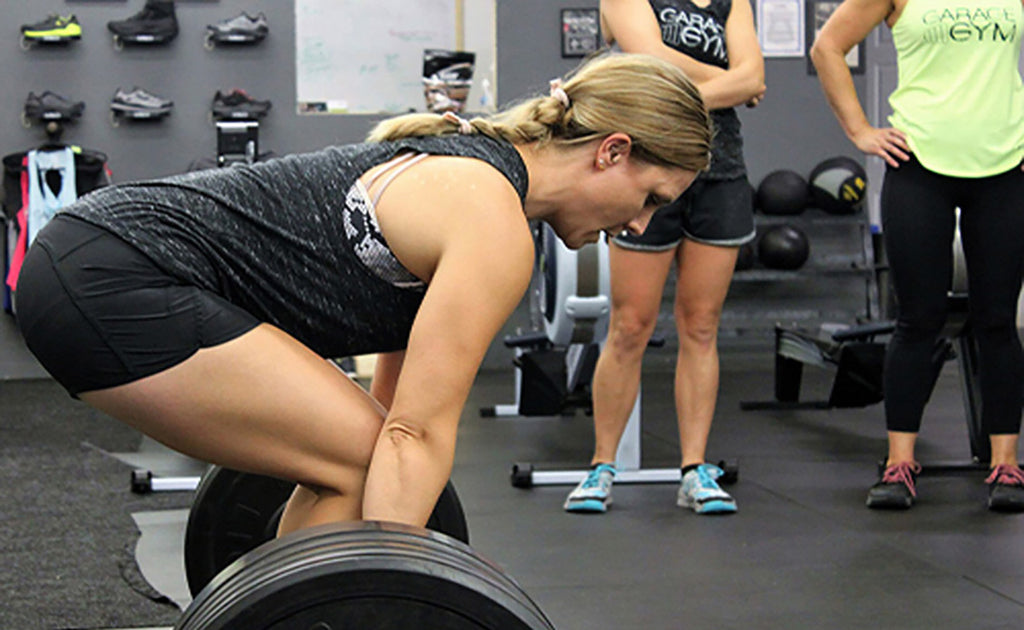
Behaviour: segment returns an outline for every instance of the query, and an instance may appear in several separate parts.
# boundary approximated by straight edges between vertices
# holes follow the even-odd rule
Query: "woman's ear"
[[[627,134],[620,132],[615,132],[604,138],[599,145],[596,158],[596,162],[599,168],[603,169],[616,164],[629,155],[631,150],[632,142],[631,138]]]

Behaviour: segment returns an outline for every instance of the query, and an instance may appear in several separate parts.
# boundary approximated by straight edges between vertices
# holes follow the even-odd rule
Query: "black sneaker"
[[[267,17],[261,12],[254,17],[244,12],[233,18],[229,18],[212,25],[207,25],[208,34],[214,41],[224,43],[243,43],[256,42],[265,38],[269,31]]]
[[[85,110],[85,103],[80,101],[74,102],[50,91],[45,91],[38,95],[31,91],[25,101],[23,113],[25,117],[40,120],[71,120],[79,118]]]
[[[871,509],[909,509],[913,504],[916,498],[916,491],[915,484],[916,476],[921,470],[921,466],[915,462],[904,462],[886,467],[879,481],[870,488],[866,504]]]
[[[173,109],[173,101],[155,95],[137,87],[133,87],[130,91],[118,88],[115,93],[110,106],[112,111],[139,118],[166,115]]]
[[[1010,465],[998,465],[992,471],[990,475],[986,480],[990,487],[988,502],[988,508],[993,511],[1006,512],[1019,512],[1024,511],[1024,472],[1019,467]]]
[[[143,9],[137,13],[125,19],[108,22],[107,26],[108,30],[123,41],[138,43],[161,43],[169,41],[176,37],[178,33],[178,23],[176,17],[174,0],[147,0]]]
[[[74,14],[65,17],[55,14],[51,14],[46,19],[34,24],[20,26],[23,37],[30,40],[51,41],[77,40],[81,38],[82,30],[77,18]]]
[[[235,89],[230,92],[224,93],[218,90],[215,95],[212,105],[212,113],[215,119],[224,120],[253,120],[265,116],[269,111],[272,105],[269,100],[261,101],[253,99],[243,90]]]

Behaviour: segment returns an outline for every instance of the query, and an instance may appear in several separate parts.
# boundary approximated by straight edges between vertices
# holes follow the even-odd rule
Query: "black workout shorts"
[[[708,180],[700,177],[676,200],[656,212],[642,235],[618,235],[613,239],[616,244],[627,249],[639,251],[666,251],[674,248],[685,238],[698,242],[713,245],[737,247],[754,239],[756,233],[753,214],[753,204],[751,188],[745,177],[723,180]]]
[[[28,252],[19,276],[15,300],[16,320],[28,346],[46,370],[74,396],[82,392],[115,386],[163,371],[187,359],[199,349],[226,342],[258,326],[258,319],[212,292],[184,283],[161,270],[145,255],[110,232],[73,217],[58,215],[38,234]]]

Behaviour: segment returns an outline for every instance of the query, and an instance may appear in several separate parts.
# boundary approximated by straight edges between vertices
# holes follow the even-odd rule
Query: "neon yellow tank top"
[[[911,148],[920,162],[934,172],[957,177],[985,177],[1010,170],[1024,160],[1024,87],[1018,67],[1024,18],[1021,0],[909,0],[892,31],[898,58],[898,86],[888,99],[894,112],[889,123],[906,134]]]

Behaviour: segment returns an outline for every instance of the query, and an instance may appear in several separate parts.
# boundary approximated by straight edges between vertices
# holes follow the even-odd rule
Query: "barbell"
[[[350,522],[303,529],[262,545],[225,569],[197,595],[176,626],[176,630],[302,630],[385,629],[506,630],[554,630],[552,624],[518,584],[492,563],[458,540],[426,529],[381,522]]]

